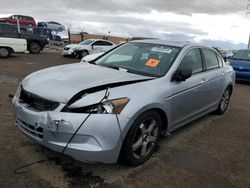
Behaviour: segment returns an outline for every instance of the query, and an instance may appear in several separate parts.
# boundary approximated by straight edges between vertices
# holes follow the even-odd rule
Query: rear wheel
[[[121,154],[121,158],[129,165],[136,166],[141,164],[148,160],[150,158],[156,147],[160,136],[160,133],[162,125],[162,121],[160,116],[157,112],[153,111],[148,111],[140,116],[135,122],[134,124],[129,131],[125,139],[122,149]]]
[[[30,53],[35,54],[36,54],[40,53],[41,49],[41,46],[36,42],[32,42],[31,44],[30,42],[29,49]]]
[[[5,58],[9,57],[11,54],[11,52],[8,48],[4,47],[0,47],[0,57]]]
[[[231,96],[232,91],[230,87],[228,87],[224,92],[219,105],[216,111],[215,110],[216,114],[217,114],[221,115],[225,113],[227,111],[229,104]]]
[[[59,32],[63,31],[63,29],[64,28],[60,27],[58,29]]]

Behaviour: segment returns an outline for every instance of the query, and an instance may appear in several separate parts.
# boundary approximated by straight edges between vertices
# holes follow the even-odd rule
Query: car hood
[[[63,103],[67,103],[73,96],[82,91],[92,88],[109,84],[114,84],[119,87],[119,83],[142,81],[143,80],[151,79],[151,77],[143,76],[129,73],[109,68],[91,64],[87,63],[76,63],[74,64],[58,66],[46,69],[33,73],[25,78],[21,83],[23,88],[29,92],[39,96],[45,99]]]
[[[234,68],[249,69],[250,71],[250,61],[243,60],[231,59],[229,61],[231,66]]]
[[[79,48],[84,46],[85,45],[75,44],[71,44],[64,47],[71,48]]]

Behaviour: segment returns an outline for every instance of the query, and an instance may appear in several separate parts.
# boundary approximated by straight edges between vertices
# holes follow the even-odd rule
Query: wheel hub
[[[153,149],[157,139],[158,133],[158,125],[155,120],[151,119],[144,122],[140,125],[135,138],[134,137],[133,146],[133,153],[136,158],[141,158],[147,156]]]

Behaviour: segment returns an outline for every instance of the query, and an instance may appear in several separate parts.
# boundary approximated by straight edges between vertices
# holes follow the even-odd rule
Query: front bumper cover
[[[120,131],[119,125],[116,116],[112,114],[91,114],[89,117],[68,145],[63,153],[77,160],[85,162],[117,163],[117,162],[122,144],[122,140],[125,136]],[[71,137],[77,129],[89,114],[69,113],[65,113],[55,110],[56,111],[37,112],[29,109],[22,104],[20,104],[16,96],[13,99],[13,107],[17,125],[22,132],[27,136],[42,145],[54,151],[61,153],[64,149]],[[129,118],[119,115],[118,119],[121,127],[125,127],[129,120]]]

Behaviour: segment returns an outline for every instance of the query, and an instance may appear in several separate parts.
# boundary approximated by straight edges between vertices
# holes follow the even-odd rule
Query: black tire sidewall
[[[127,134],[125,139],[123,145],[120,157],[122,161],[123,161],[127,164],[133,166],[137,166],[144,163],[145,162],[150,158],[157,146],[160,136],[160,134],[162,126],[162,120],[160,115],[155,111],[147,111],[138,117],[132,126]],[[155,120],[157,122],[158,126],[158,134],[156,142],[152,150],[148,155],[143,158],[139,159],[134,156],[132,150],[133,140],[136,133],[139,128],[139,126],[144,120],[151,118]]]
[[[82,57],[84,57],[90,54],[89,53],[87,50],[83,50],[81,54]],[[86,53],[85,54],[85,55],[82,54]]]
[[[224,114],[227,110],[229,106],[229,104],[227,106],[224,110],[221,108],[222,98],[221,99],[219,105],[216,111],[217,114],[220,115]],[[230,99],[229,97],[229,102],[230,102],[232,92],[230,88],[229,87],[225,89],[222,96],[223,97],[226,91],[228,91],[230,96],[229,95]]]
[[[0,53],[0,58],[6,58],[10,56],[11,54],[10,50],[7,48],[1,47],[0,49],[6,49],[8,51],[8,55],[6,56],[2,56]]]
[[[39,54],[41,50],[41,46],[36,42],[31,42],[29,46],[29,50],[31,54]],[[36,46],[40,48],[39,49],[38,51],[33,51],[32,47],[33,48],[32,46],[34,45],[38,45]]]

